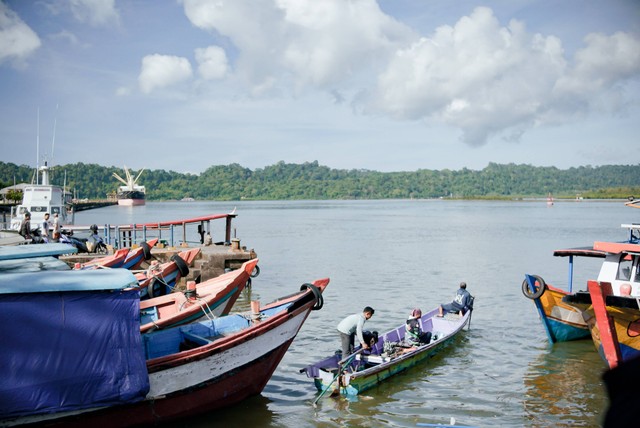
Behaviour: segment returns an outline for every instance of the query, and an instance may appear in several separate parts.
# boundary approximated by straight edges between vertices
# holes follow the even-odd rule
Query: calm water
[[[590,340],[549,346],[532,302],[522,296],[520,289],[525,273],[539,274],[550,284],[567,287],[567,260],[551,256],[554,249],[592,244],[596,240],[624,240],[627,234],[619,225],[638,220],[638,213],[619,202],[558,202],[551,208],[543,202],[412,201],[353,201],[148,203],[145,207],[111,207],[78,213],[76,224],[120,224],[170,220],[230,211],[237,206],[236,233],[242,244],[255,249],[260,259],[261,274],[237,304],[245,310],[250,299],[266,302],[297,290],[302,283],[330,276],[323,309],[312,313],[263,393],[232,408],[173,425],[197,427],[218,426],[275,427],[414,426],[418,423],[449,423],[452,416],[460,426],[599,426],[608,403],[601,377],[604,367]],[[413,306],[427,310],[452,299],[459,282],[465,280],[476,299],[471,325],[451,347],[432,360],[394,378],[354,400],[323,398],[315,409],[312,404],[317,394],[312,382],[298,369],[339,349],[335,326],[343,317],[370,305],[377,311],[366,327],[381,332],[403,322]],[[578,289],[597,274],[599,261],[579,262],[575,267]],[[219,241],[222,224],[213,231]]]

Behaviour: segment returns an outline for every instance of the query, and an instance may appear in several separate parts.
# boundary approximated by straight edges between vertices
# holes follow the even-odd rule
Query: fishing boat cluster
[[[627,362],[635,361],[640,355],[640,224],[632,223],[620,225],[627,231],[627,239],[617,242],[596,241],[591,246],[556,250],[554,256],[568,258],[569,264],[568,284],[566,289],[551,284],[540,275],[526,273],[522,286],[522,291],[525,296],[532,300],[537,310],[550,343],[592,338],[596,350],[600,355],[608,368],[613,369]],[[576,258],[598,258],[603,260],[596,277],[581,286],[582,290],[574,291],[573,276],[574,263]],[[633,207],[640,207],[639,200],[630,200],[627,205]]]
[[[59,240],[24,240],[18,245],[0,245],[0,335],[4,344],[0,351],[0,366],[9,368],[0,379],[0,427],[33,424],[48,426],[141,426],[169,422],[230,406],[261,393],[311,312],[323,308],[323,293],[330,280],[325,277],[293,288],[291,293],[265,305],[251,301],[251,311],[233,312],[235,303],[259,271],[257,257],[246,261],[238,268],[202,281],[187,281],[190,269],[205,247],[187,247],[163,262],[152,255],[159,238],[144,238],[130,247],[109,249],[110,254],[93,253],[82,262],[69,263],[59,258],[88,250]],[[412,318],[412,328],[422,332],[421,340],[412,341],[405,323],[385,333],[372,335],[367,348],[357,346],[349,356],[338,352],[302,369],[320,392],[313,405],[329,391],[334,395],[356,395],[385,379],[424,361],[450,344],[470,321],[472,305],[461,313],[440,315],[439,308]],[[55,200],[62,204],[62,197],[34,200],[35,190],[23,200],[22,212]],[[46,182],[41,186],[50,193],[58,189]],[[230,215],[212,215],[205,218],[226,218]]]
[[[9,368],[0,379],[0,427],[33,424],[48,426],[143,426],[178,420],[236,404],[251,396],[261,393],[311,312],[324,307],[323,293],[329,283],[328,277],[293,287],[291,293],[265,305],[254,300],[249,311],[234,312],[234,304],[259,271],[257,257],[246,261],[239,268],[203,281],[187,281],[190,269],[204,247],[187,247],[162,263],[153,256],[153,250],[160,240],[153,238],[81,262],[69,263],[59,258],[79,252],[78,247],[60,242],[0,246],[0,334],[4,344],[0,351],[0,366]],[[357,346],[349,356],[339,351],[302,369],[320,392],[313,406],[329,391],[332,396],[358,394],[395,374],[413,367],[448,346],[471,320],[472,303],[459,313],[440,314],[439,307],[411,318],[412,328],[421,332],[420,340],[411,340],[411,330],[404,323],[382,334],[367,335],[368,347]]]
[[[0,246],[0,334],[4,344],[0,352],[0,364],[7,369],[0,380],[0,425],[42,424],[48,426],[129,426],[155,424],[225,407],[261,392],[310,313],[322,307],[322,294],[330,279],[320,279],[293,289],[294,293],[264,305],[252,302],[251,311],[232,313],[233,306],[257,267],[258,259],[247,260],[240,268],[199,283],[188,281],[183,288],[180,283],[201,249],[193,248],[181,252],[163,264],[154,260],[150,251],[158,240],[153,239],[133,248],[120,249],[111,254],[72,267],[57,258],[77,251],[76,247],[60,243],[33,245]]]

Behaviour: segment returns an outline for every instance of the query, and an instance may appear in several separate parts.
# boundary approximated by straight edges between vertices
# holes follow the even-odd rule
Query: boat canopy
[[[630,243],[603,242],[602,242],[594,242],[594,248],[608,253],[618,254],[622,253],[631,254],[636,254],[640,253],[640,244]]]
[[[67,254],[75,254],[78,250],[72,245],[60,243],[50,243],[46,244],[22,245],[4,246],[0,246],[0,260],[6,260],[34,257],[53,256],[57,256]]]
[[[4,368],[0,381],[0,419],[5,421],[25,415],[43,414],[130,403],[144,399],[149,390],[149,381],[139,328],[139,294],[138,290],[102,291],[103,286],[81,291],[17,293],[19,286],[34,287],[30,280],[40,283],[45,289],[62,289],[62,279],[73,277],[67,272],[46,272],[35,274],[7,274],[14,292],[10,294],[0,294],[0,336],[4,340],[0,350],[0,367]],[[115,272],[108,271],[78,271],[77,278],[95,277],[97,284]],[[51,279],[52,286],[44,287],[44,280],[36,281],[37,276]],[[25,283],[16,282],[21,277]]]
[[[99,270],[83,270],[53,271],[30,273],[15,273],[3,274],[0,283],[0,295],[7,294],[26,294],[52,292],[83,291],[104,291],[119,290],[135,286],[139,283],[131,271],[123,269],[101,269]]]
[[[592,247],[575,247],[577,248],[562,249],[554,251],[553,255],[557,257],[563,257],[578,256],[583,257],[606,258],[606,252]]]
[[[46,256],[44,257],[38,257],[19,259],[0,260],[0,274],[16,273],[37,272],[57,270],[69,270],[71,269],[69,265],[63,261],[51,256]]]

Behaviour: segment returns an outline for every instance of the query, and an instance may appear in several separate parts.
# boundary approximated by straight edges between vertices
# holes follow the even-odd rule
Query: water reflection
[[[533,426],[570,426],[581,425],[585,423],[595,426],[599,425],[607,405],[604,385],[601,378],[605,368],[601,359],[595,351],[591,339],[581,341],[558,343],[542,354],[531,364],[524,377],[525,395],[523,402],[525,416]]]
[[[230,407],[217,410],[209,414],[205,414],[197,417],[184,419],[170,425],[173,428],[200,428],[216,426],[237,427],[263,427],[274,426],[274,414],[269,408],[271,400],[261,394],[244,400],[236,405]]]

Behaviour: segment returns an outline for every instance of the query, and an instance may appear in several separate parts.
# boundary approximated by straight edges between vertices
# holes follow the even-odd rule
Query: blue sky
[[[255,170],[278,162],[297,163],[315,161],[332,168],[389,171],[483,169],[489,162],[555,166],[562,169],[584,165],[639,164],[638,128],[640,121],[640,1],[634,0],[508,0],[491,2],[438,0],[182,0],[178,1],[50,0],[0,0],[0,147],[2,161],[34,166],[46,158],[53,165],[77,162],[198,173],[213,165],[239,164]]]

